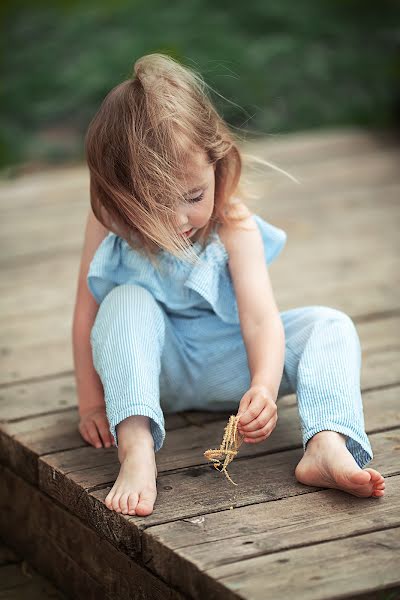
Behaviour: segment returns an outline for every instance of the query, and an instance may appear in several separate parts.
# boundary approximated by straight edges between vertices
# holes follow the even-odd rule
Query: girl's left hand
[[[266,387],[261,385],[253,385],[244,395],[241,399],[237,415],[241,415],[238,426],[238,431],[244,436],[244,442],[251,443],[258,443],[267,439],[274,429],[278,418],[277,413],[276,399],[274,399]]]

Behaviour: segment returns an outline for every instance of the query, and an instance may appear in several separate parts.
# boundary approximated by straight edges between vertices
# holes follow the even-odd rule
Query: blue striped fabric
[[[149,416],[156,451],[160,450],[165,438],[164,413],[192,409],[236,411],[243,395],[250,387],[250,377],[246,350],[241,332],[237,305],[227,263],[228,254],[218,234],[215,230],[204,250],[197,241],[192,245],[200,259],[194,267],[163,251],[161,255],[160,269],[156,269],[146,257],[132,249],[122,238],[110,233],[99,246],[89,268],[88,287],[100,306],[91,334],[94,367],[102,380],[110,429],[118,445],[116,425],[132,414]],[[372,459],[372,450],[365,432],[360,384],[361,354],[359,338],[353,322],[346,314],[333,308],[321,306],[305,306],[280,313],[286,336],[285,365],[278,397],[296,392],[304,447],[314,434],[323,430],[337,431],[347,436],[347,447],[361,467]],[[276,258],[286,243],[286,233],[254,214],[262,236],[267,265]]]

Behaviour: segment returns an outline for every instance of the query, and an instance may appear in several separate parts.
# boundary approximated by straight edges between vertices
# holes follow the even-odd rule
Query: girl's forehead
[[[206,153],[201,151],[196,151],[186,155],[185,159],[182,165],[182,175],[185,180],[192,180],[193,178],[202,177],[204,173],[210,166],[208,162]]]

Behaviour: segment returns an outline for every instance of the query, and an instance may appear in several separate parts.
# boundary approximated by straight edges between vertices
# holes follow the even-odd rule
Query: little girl
[[[239,429],[247,443],[259,443],[269,437],[277,424],[277,398],[296,392],[305,453],[294,471],[297,479],[305,485],[340,489],[359,497],[384,496],[384,478],[373,468],[363,468],[374,456],[365,431],[360,385],[361,347],[353,321],[341,311],[323,306],[306,306],[279,313],[266,267],[278,256],[286,242],[286,233],[248,210],[239,187],[242,159],[236,138],[212,105],[201,77],[164,54],[152,54],[135,61],[134,76],[117,86],[107,95],[89,127],[86,138],[86,154],[90,175],[91,206],[87,223],[73,322],[73,346],[80,419],[79,429],[84,439],[95,447],[117,445],[121,472],[105,500],[108,508],[124,514],[149,515],[157,495],[155,455],[165,439],[164,413],[193,409],[238,411]]]

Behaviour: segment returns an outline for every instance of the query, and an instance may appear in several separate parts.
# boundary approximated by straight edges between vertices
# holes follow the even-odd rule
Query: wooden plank
[[[0,496],[0,533],[12,542],[14,547],[22,554],[41,572],[56,582],[59,587],[69,593],[75,598],[117,598],[123,600],[183,600],[182,595],[170,588],[147,570],[137,555],[135,560],[116,550],[114,546],[33,487],[7,469],[0,466],[1,479],[4,484],[5,493]],[[118,536],[118,530],[111,529],[113,535]],[[131,540],[136,533],[131,530]],[[138,545],[131,543],[131,549]]]
[[[76,407],[65,411],[55,412],[48,414],[0,424],[0,460],[29,482],[36,484],[38,477],[38,467],[37,462],[40,455],[75,449],[94,448],[85,442],[78,431],[79,414]],[[165,415],[165,426],[167,431],[188,426],[183,414]]]
[[[0,451],[4,462],[32,483],[37,482],[37,457],[43,454],[78,449],[78,461],[73,451],[66,452],[59,460],[66,460],[65,466],[72,469],[78,463],[83,468],[105,467],[96,473],[98,478],[91,485],[98,485],[114,477],[115,449],[109,449],[108,455],[89,446],[83,441],[77,429],[78,421],[77,410],[72,407],[76,403],[74,379],[70,376],[38,382],[34,384],[3,388],[0,401],[0,416],[3,422],[0,426]],[[397,343],[397,319],[384,319],[379,321],[368,322],[358,326],[363,350],[362,387],[366,389],[397,383],[400,379],[399,368],[399,351],[390,349]],[[210,445],[212,439],[217,440],[229,413],[192,412],[165,415],[167,431],[187,426],[188,419],[197,424],[223,419],[218,425],[207,427],[202,438],[198,431],[186,436],[180,434],[167,436],[166,444],[159,454],[158,458],[160,471],[198,464],[198,449]],[[397,388],[388,388],[382,391],[364,393],[365,414],[368,431],[376,431],[398,424]],[[299,444],[297,408],[293,396],[279,399],[280,418],[273,436],[262,447],[262,451],[273,451],[293,447]],[[383,400],[386,409],[376,416],[376,408]],[[292,406],[291,410],[283,412],[288,402]],[[37,415],[30,419],[22,416]],[[7,425],[4,419],[10,419]]]
[[[85,443],[77,429],[78,417],[76,409],[71,409],[65,412],[46,415],[4,424],[0,437],[0,452],[1,460],[26,480],[35,484],[38,477],[37,461],[39,456],[51,453],[56,454],[59,461],[58,468],[73,470],[77,468],[87,469],[100,467],[100,477],[113,477],[108,471],[111,465],[118,464],[116,449],[108,449],[109,454],[104,455],[104,449],[94,449]],[[187,411],[189,412],[165,415],[167,437],[164,445],[157,455],[158,472],[199,465],[199,450],[210,444],[212,439],[218,440],[231,412]],[[279,399],[279,421],[273,436],[258,448],[251,449],[250,445],[241,448],[241,456],[287,449],[298,447],[301,443],[296,400],[294,394]],[[391,388],[373,390],[364,393],[364,403],[366,427],[368,432],[380,431],[400,425],[400,410],[398,406],[399,386]],[[184,433],[176,430],[186,428]],[[191,421],[194,427],[188,427]],[[383,404],[386,410],[381,410]]]
[[[383,148],[398,147],[398,139],[390,131],[376,131],[353,128],[340,128],[328,129],[324,128],[319,130],[298,132],[287,134],[276,134],[264,135],[259,139],[253,138],[245,143],[246,151],[268,160],[289,162],[298,165],[309,163],[314,166],[319,162],[338,157],[348,157],[361,156],[375,151],[380,152]]]
[[[325,541],[342,539],[352,536],[400,526],[400,477],[388,477],[385,496],[377,501],[367,498],[357,498],[336,490],[326,490],[300,496],[285,498],[279,501],[253,505],[168,523],[148,528],[143,533],[142,545],[143,559],[149,568],[166,581],[189,594],[193,598],[207,598],[216,592],[214,580],[206,576],[208,570],[234,563],[238,564],[254,557],[277,553],[293,548],[298,548]]]
[[[71,373],[73,368],[70,336],[72,323],[72,315],[70,320],[61,317],[58,309],[54,314],[45,312],[32,315],[27,313],[25,317],[17,320],[11,319],[9,323],[3,325],[0,335],[0,346],[2,353],[1,384],[8,385],[24,379],[40,377],[62,373],[69,368]],[[398,309],[398,299],[397,288],[391,283],[391,270],[387,273],[382,269],[385,280],[379,283],[365,280],[364,284],[357,284],[357,294],[354,293],[354,282],[334,283],[325,289],[316,285],[314,280],[307,289],[298,288],[295,298],[278,285],[276,285],[276,295],[281,311],[296,307],[295,300],[304,299],[296,305],[326,305],[340,308],[340,303],[336,303],[335,297],[347,297],[341,308],[345,309],[345,304],[352,307],[352,311],[361,314],[367,311],[378,312],[382,307],[388,310],[394,308]],[[364,328],[368,333],[368,323],[360,323],[359,334]],[[382,323],[382,328],[389,329],[388,324]]]
[[[282,161],[278,166],[287,171],[299,181],[303,189],[307,189],[309,195],[324,194],[328,188],[337,192],[344,189],[354,188],[366,185],[376,187],[386,184],[399,182],[398,164],[399,160],[399,146],[395,149],[384,148],[377,152],[373,152],[359,156],[327,158],[319,162],[296,165],[296,161]],[[272,169],[257,167],[258,172],[262,173],[261,183],[249,178],[253,171],[246,166],[243,173],[249,190],[258,195],[264,190],[264,197],[267,181],[270,194],[275,198],[278,195],[291,193],[293,195],[299,189],[299,185],[295,183],[286,176]]]
[[[202,453],[210,446],[218,446],[222,438],[223,431],[230,413],[226,413],[222,420],[218,419],[192,426],[167,432],[164,444],[160,451],[156,454],[157,466],[159,473],[206,463]],[[52,453],[49,457],[43,454],[43,460],[60,473],[68,474],[73,478],[75,472],[79,472],[80,479],[88,489],[108,481],[118,474],[117,448],[102,449],[100,452],[90,446],[85,447]],[[261,444],[243,444],[240,450],[240,457],[247,457],[301,447],[302,441],[295,397],[291,395],[278,401],[279,415],[277,426],[270,438]],[[364,394],[364,409],[366,428],[369,433],[382,431],[400,426],[400,410],[398,404],[400,386],[381,390],[371,391]],[[386,410],[381,410],[383,404]]]
[[[372,312],[392,311],[398,308],[398,295],[394,279],[399,265],[396,257],[397,233],[394,227],[398,194],[398,151],[388,147],[383,150],[360,139],[358,157],[353,161],[337,152],[334,161],[322,142],[319,167],[309,153],[308,164],[296,163],[292,154],[290,169],[293,165],[305,183],[296,198],[297,206],[293,212],[295,186],[290,187],[291,201],[284,201],[290,186],[275,184],[275,198],[281,198],[278,211],[270,215],[281,215],[282,225],[288,223],[288,234],[298,247],[295,276],[307,273],[311,280],[293,278],[293,259],[280,262],[276,277],[279,304],[286,302],[281,309],[300,304],[333,304],[359,317]],[[0,287],[6,317],[3,329],[7,334],[0,342],[10,377],[5,382],[71,369],[70,345],[64,341],[70,337],[70,322],[64,316],[71,314],[73,297],[69,294],[75,285],[79,255],[77,229],[80,221],[79,212],[86,218],[87,190],[82,194],[83,177],[66,186],[60,202],[54,203],[54,184],[64,185],[59,172],[58,178],[48,177],[46,194],[39,177],[36,181],[42,215],[38,210],[37,227],[21,232],[25,242],[15,245],[15,264],[8,262],[11,277],[3,278]],[[92,518],[91,526],[97,518],[100,533],[122,522],[127,526],[116,543],[124,547],[135,523],[139,530],[151,524],[151,516],[143,519],[112,514],[101,503],[110,488],[95,491],[89,496],[83,492],[94,485],[101,486],[114,480],[118,467],[115,448],[99,452],[105,459],[105,464],[89,470],[87,457],[64,453],[63,468],[69,469],[65,493],[71,493],[72,510],[82,518]],[[206,468],[184,468],[193,463],[204,439],[200,434],[189,445],[186,436],[167,436],[174,444],[165,447],[171,469],[183,469],[180,473],[164,473],[158,481],[164,489],[157,499],[156,512],[163,492],[165,501],[153,523],[175,518],[168,510],[172,494],[180,496],[178,512],[207,510],[199,480]],[[364,389],[398,383],[398,341],[394,334],[399,323],[393,318],[368,330],[368,343],[363,345],[363,365],[362,384]],[[36,416],[36,427],[29,433],[29,419],[7,424],[7,437],[19,449],[34,448],[32,463],[26,462],[29,472],[36,463],[38,454],[64,449],[72,434],[72,419],[60,426],[65,439],[57,442],[51,427],[60,428],[59,415],[49,414],[45,427],[38,427],[41,416]],[[260,491],[254,488],[258,471],[279,455],[248,456],[243,453],[234,466],[248,469],[252,485],[249,496],[239,498],[239,503],[253,500]],[[386,442],[379,439],[388,455],[383,462],[391,473],[398,455],[396,448],[399,440],[397,432],[386,432]],[[60,279],[60,288],[49,288],[47,279],[40,279],[44,263],[56,269]],[[291,441],[299,432],[293,404],[287,413],[286,434]],[[211,510],[219,510],[223,499],[217,489],[220,475],[211,469],[216,484],[210,491]],[[68,227],[74,230],[75,237],[65,236],[58,241],[57,225],[64,223],[63,214]],[[307,495],[293,498],[304,501],[321,493],[309,488],[302,492],[289,487],[285,490]],[[32,192],[26,182],[21,194],[21,204],[32,205]],[[385,404],[385,390],[375,390],[375,405]],[[66,207],[70,207],[71,191],[76,191],[73,214],[66,215]],[[48,214],[43,223],[43,245],[37,244],[40,233],[40,216]],[[19,222],[15,206],[8,211],[10,223]],[[216,435],[220,424],[212,423],[203,433]],[[50,485],[57,487],[59,474],[52,469]],[[318,262],[310,251],[310,239],[314,248],[319,248]],[[27,458],[22,454],[15,456],[15,468]],[[272,479],[279,490],[278,466]],[[199,496],[188,500],[186,487]],[[176,487],[168,485],[168,477],[176,477]],[[336,194],[326,195],[326,187],[336,190]],[[388,193],[382,194],[381,183],[385,182]],[[343,189],[349,190],[347,197],[341,200]],[[393,400],[398,390],[391,388],[390,394]],[[340,239],[340,255],[337,251],[336,239]],[[363,265],[369,254],[368,271]],[[313,219],[318,218],[319,228],[315,228]],[[390,414],[397,414],[394,402]],[[358,190],[361,179],[365,189]],[[377,228],[386,235],[376,235]],[[95,469],[97,478],[90,480]],[[72,410],[63,412],[72,417]],[[264,500],[272,499],[266,492]],[[268,506],[280,504],[269,501]],[[9,239],[11,255],[14,251]],[[6,403],[10,405],[8,390]],[[287,460],[291,451],[284,453]],[[18,325],[9,326],[12,320]]]
[[[400,528],[396,528],[323,543],[251,559],[244,563],[222,566],[208,570],[207,575],[215,580],[220,590],[224,590],[224,598],[250,598],[254,600],[278,597],[283,588],[288,597],[292,596],[302,600],[319,600],[343,598],[353,598],[357,594],[365,593],[372,590],[377,591],[400,584],[399,560],[400,554]],[[370,560],[366,560],[366,551],[373,560],[373,568]],[[219,597],[213,594],[210,599]],[[229,589],[231,593],[226,592],[225,588]]]
[[[355,236],[352,240],[342,239],[341,252],[337,248],[335,237],[341,236],[339,225],[330,237],[321,238],[319,233],[310,232],[308,241],[301,242],[288,232],[288,244],[277,262],[270,266],[276,291],[291,297],[291,306],[299,304],[305,293],[309,292],[309,303],[313,305],[313,299],[321,293],[333,293],[333,298],[324,302],[328,306],[340,300],[344,309],[352,315],[346,294],[349,284],[357,288],[379,286],[385,292],[378,308],[389,310],[397,307],[392,300],[391,290],[398,292],[398,279],[396,275],[399,263],[397,254],[398,246],[395,236],[384,223],[381,228],[387,231],[386,243],[365,233],[365,238]],[[77,276],[79,253],[67,257],[46,259],[46,268],[54,270],[53,289],[43,274],[43,266],[33,265],[28,276],[25,267],[9,272],[15,286],[12,291],[9,286],[2,290],[2,326],[4,330],[0,339],[4,359],[11,353],[13,348],[19,349],[34,341],[36,345],[58,339],[56,332],[51,332],[51,327],[57,327],[64,336],[65,344],[70,331]],[[364,313],[375,311],[376,300],[368,301],[368,297],[358,301]],[[23,328],[29,333],[29,337],[21,335]],[[311,250],[318,247],[319,257]],[[368,263],[363,259],[368,254]],[[383,304],[387,296],[388,305]],[[396,220],[396,215],[392,214],[392,219]],[[390,287],[387,277],[391,278]],[[37,297],[41,298],[39,305]],[[281,310],[287,308],[279,306]]]
[[[288,247],[279,260],[279,268],[272,267],[279,307],[284,310],[294,305],[320,304],[337,306],[351,314],[364,314],[370,311],[392,310],[398,307],[398,287],[393,281],[398,270],[396,216],[398,185],[388,187],[384,194],[379,188],[379,203],[376,191],[370,189],[365,178],[357,179],[352,166],[347,176],[353,176],[358,185],[362,180],[364,188],[333,193],[324,191],[311,198],[307,183],[303,188],[303,197],[297,193],[284,191],[282,198],[264,208],[262,200],[256,203],[257,212],[285,228],[288,232]],[[72,357],[70,347],[70,336],[75,289],[86,208],[76,201],[71,209],[69,185],[61,178],[59,185],[67,185],[67,191],[56,202],[52,191],[53,204],[49,199],[43,201],[42,210],[35,211],[37,223],[32,225],[31,234],[21,235],[27,245],[24,251],[28,260],[14,263],[8,259],[4,269],[11,276],[2,278],[0,285],[3,318],[0,345],[5,376],[2,383],[10,383],[23,379],[72,370]],[[47,235],[57,244],[72,237],[65,234],[65,227],[75,236],[75,247],[52,246]],[[379,164],[397,164],[397,152],[389,151],[390,159],[380,153],[376,158]],[[13,196],[13,203],[7,213],[11,220],[19,209]],[[21,247],[19,236],[13,237],[5,247]],[[83,185],[84,178],[80,175],[74,185],[76,190]],[[340,161],[336,168],[340,174],[347,169]],[[296,254],[296,269],[294,269],[290,243]],[[366,169],[365,156],[357,159]],[[318,253],[310,252],[311,244],[318,247]],[[48,272],[52,271],[52,287],[48,281]],[[29,193],[26,184],[21,197]],[[363,266],[368,254],[368,270]],[[367,169],[367,178],[373,171],[372,167]],[[31,191],[41,198],[46,194]],[[38,230],[49,234],[42,233],[38,241]],[[62,227],[63,235],[56,228]],[[80,221],[82,226],[77,237]]]
[[[87,444],[80,435],[77,427],[78,423],[78,416],[76,408],[67,411],[23,420],[12,423],[4,423],[0,431],[0,457],[2,462],[28,481],[34,484],[38,481],[38,456],[43,450],[49,453],[72,448],[82,448]]]
[[[75,378],[72,374],[69,375],[49,378],[27,384],[18,384],[0,389],[0,429],[6,423],[14,423],[14,432],[22,433],[30,430],[30,424],[24,425],[24,421],[32,416],[35,430],[39,427],[34,423],[40,423],[40,419],[44,419],[48,415],[66,413],[70,414],[73,410],[77,411],[77,402]],[[182,414],[166,414],[166,427],[171,429],[184,426],[187,422]],[[48,421],[50,427],[51,420]]]
[[[0,600],[22,600],[28,598],[31,600],[66,600],[66,597],[49,582],[37,573],[24,561],[18,564],[10,565],[0,568]]]
[[[6,388],[4,387],[0,389],[0,428],[2,423],[34,416],[37,415],[43,416],[51,412],[69,409],[77,407],[76,388],[75,381],[72,375],[62,375],[56,378],[41,380],[33,383],[16,385]]]
[[[237,457],[230,466],[230,475],[238,485],[234,486],[220,473],[208,464],[160,474],[157,481],[158,494],[154,512],[146,517],[119,515],[101,506],[112,485],[93,491],[85,492],[93,481],[98,480],[99,467],[91,471],[83,469],[69,472],[67,477],[54,466],[57,461],[56,456],[41,457],[39,461],[39,487],[47,494],[66,506],[82,520],[109,539],[110,533],[106,524],[109,518],[124,518],[134,527],[142,529],[152,525],[196,516],[248,505],[315,492],[318,488],[302,485],[294,478],[294,469],[304,453],[301,448],[288,451],[241,458]],[[389,432],[378,433],[370,436],[375,457],[370,465],[379,469],[385,477],[399,474],[400,440],[400,428]],[[118,465],[115,463],[103,468],[103,482],[107,480],[113,483],[118,473]],[[125,540],[121,539],[122,547]]]
[[[16,554],[14,550],[5,544],[0,539],[0,566],[17,563],[21,561],[21,558]]]
[[[348,161],[352,157],[362,157],[366,154],[380,153],[385,150],[397,149],[399,140],[390,131],[374,131],[354,128],[346,129],[335,128],[276,135],[263,135],[261,139],[251,139],[242,144],[243,151],[256,154],[262,158],[299,165],[310,163],[314,168],[319,161],[323,162],[337,158],[344,158]],[[61,199],[65,204],[74,205],[78,202],[82,202],[81,194],[84,193],[85,198],[89,198],[89,175],[87,167],[83,162],[73,166],[53,167],[33,173],[28,173],[11,180],[2,179],[0,189],[0,208],[7,212],[9,208],[15,208],[15,202],[24,208],[46,205],[51,207]]]
[[[387,244],[388,236],[395,243],[395,222],[391,216],[395,216],[399,210],[397,201],[400,181],[395,185],[386,185],[374,191],[369,187],[342,190],[338,192],[327,191],[315,197],[309,195],[307,187],[294,190],[292,194],[286,194],[276,202],[272,203],[268,195],[263,194],[258,201],[249,202],[249,207],[265,219],[274,222],[288,230],[288,241],[297,244],[300,250],[307,251],[310,246],[310,235],[313,240],[323,236],[326,243],[320,249],[329,248],[334,250],[332,257],[352,250],[351,246],[336,245],[335,229],[340,228],[340,235],[350,242],[359,237],[358,244],[377,243]],[[9,258],[3,268],[6,272],[15,271],[17,284],[24,281],[31,283],[41,276],[46,282],[47,272],[39,271],[31,275],[31,270],[53,261],[75,264],[83,239],[84,224],[86,215],[79,212],[79,216],[71,224],[61,215],[56,215],[47,227],[55,240],[72,239],[68,236],[57,236],[53,231],[59,227],[70,228],[74,245],[55,247],[50,251],[45,239],[39,241],[31,232],[24,237],[27,255],[25,260]],[[17,250],[20,245],[14,234],[13,238],[9,240],[9,253],[15,245]],[[10,286],[9,278],[4,278],[0,283],[0,289],[8,290]],[[49,216],[43,213],[38,224],[44,231],[47,226],[42,222]],[[376,219],[385,227],[385,236],[380,228],[374,228]],[[13,227],[11,222],[10,229],[14,232],[17,225]],[[64,209],[71,213],[70,205]],[[14,286],[21,293],[20,285]],[[310,261],[315,256],[311,254]],[[45,231],[41,235],[45,236]]]
[[[164,445],[156,455],[158,474],[178,469],[197,466],[206,462],[202,453],[209,447],[218,447],[227,419],[226,415],[223,420],[219,420],[198,426],[188,427],[184,430],[168,431]],[[52,474],[55,468],[57,474],[64,474],[87,490],[107,484],[117,477],[119,468],[116,448],[99,450],[89,447],[85,447],[54,453],[48,457],[43,455],[43,461],[48,464]],[[246,444],[241,447],[240,458],[252,457],[301,447],[302,443],[296,403],[289,397],[290,402],[285,406],[283,398],[280,402],[278,424],[272,436],[263,443],[255,445]],[[399,387],[366,393],[364,398],[365,420],[368,433],[383,431],[400,425],[400,412],[398,406]],[[386,410],[380,409],[383,404]]]

